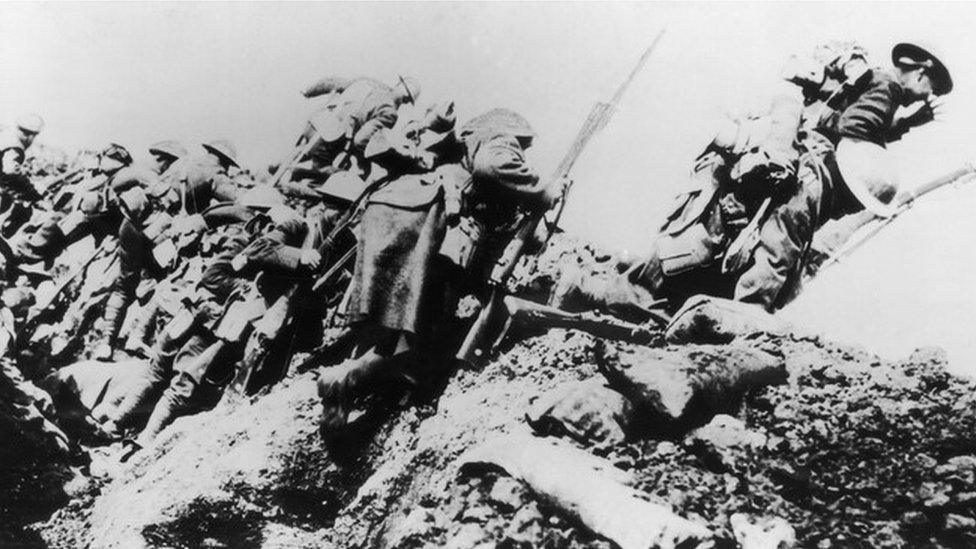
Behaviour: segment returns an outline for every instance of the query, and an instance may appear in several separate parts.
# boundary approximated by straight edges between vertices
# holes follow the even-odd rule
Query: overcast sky
[[[957,83],[945,107],[945,122],[915,131],[892,150],[909,186],[973,158],[973,130],[976,126],[976,44],[971,27],[976,11],[974,4],[904,3],[480,3],[142,3],[0,4],[0,65],[5,73],[0,89],[0,119],[6,122],[25,112],[38,112],[48,121],[42,141],[71,150],[118,141],[143,156],[147,145],[160,139],[178,139],[189,145],[217,137],[235,141],[245,164],[257,171],[287,153],[312,106],[298,91],[324,75],[370,75],[392,83],[400,73],[417,77],[423,85],[422,102],[454,98],[461,120],[493,107],[506,106],[525,114],[539,132],[533,157],[545,174],[554,168],[594,101],[608,99],[659,29],[668,28],[659,49],[626,97],[616,117],[579,162],[565,225],[602,244],[640,252],[678,191],[683,190],[691,160],[710,139],[721,113],[753,104],[770,89],[787,57],[829,39],[855,40],[867,48],[878,65],[888,65],[890,46],[899,41],[919,41],[937,46]],[[946,233],[947,220],[934,217],[919,227],[937,241]]]

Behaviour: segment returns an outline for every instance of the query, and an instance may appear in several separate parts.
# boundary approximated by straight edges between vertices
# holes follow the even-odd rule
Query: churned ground
[[[564,382],[597,376],[598,340],[579,332],[557,330],[519,343],[481,369],[456,372],[440,397],[364,419],[371,436],[330,454],[317,433],[313,374],[298,376],[254,403],[178,421],[156,447],[105,484],[95,483],[37,529],[53,547],[200,547],[550,546],[613,547],[612,543],[584,531],[557,507],[536,498],[526,486],[499,473],[461,475],[455,462],[462,452],[494,435],[522,428],[529,399]],[[976,460],[973,383],[947,375],[939,352],[919,351],[903,362],[884,362],[862,352],[810,338],[769,338],[763,346],[779,351],[790,375],[786,383],[749,394],[739,408],[692,435],[677,434],[667,440],[638,440],[590,450],[637,476],[636,486],[649,500],[668,504],[677,514],[709,526],[718,545],[735,546],[731,517],[737,513],[786,519],[802,546],[839,547],[972,546],[976,529]]]
[[[115,447],[90,449],[90,461],[50,453],[12,411],[1,407],[2,419],[32,459],[1,471],[3,488],[20,504],[15,519],[35,524],[0,541],[61,548],[146,547],[614,547],[615,543],[585,529],[559,500],[544,497],[502,471],[462,471],[459,458],[469,450],[500,435],[527,430],[525,418],[535,398],[556,393],[561,384],[602,377],[622,355],[635,356],[633,344],[603,340],[571,329],[517,337],[484,365],[453,371],[441,387],[411,394],[393,394],[369,403],[372,412],[356,414],[354,431],[328,447],[318,434],[315,371],[294,374],[262,397],[176,421],[153,446],[123,466],[114,465]],[[711,362],[750,346],[787,372],[780,384],[758,388],[689,423],[615,443],[592,445],[564,440],[628,474],[640,498],[664,505],[678,515],[708,528],[717,547],[761,547],[790,542],[809,547],[959,547],[976,545],[976,404],[974,382],[948,374],[942,353],[923,349],[900,361],[884,361],[859,349],[801,334],[752,333],[732,345],[701,345]],[[573,261],[595,270],[606,270],[611,258],[561,240],[520,283],[523,292],[544,291],[557,264]],[[685,348],[660,338],[650,345],[671,353]],[[41,491],[25,489],[42,478]]]

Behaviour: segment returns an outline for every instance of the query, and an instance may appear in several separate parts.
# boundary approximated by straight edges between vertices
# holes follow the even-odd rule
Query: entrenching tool
[[[489,341],[491,333],[499,328],[500,324],[496,317],[502,312],[507,283],[527,244],[533,237],[540,222],[544,222],[547,230],[546,241],[558,228],[558,223],[564,210],[567,196],[571,185],[567,184],[555,205],[547,213],[525,216],[512,239],[496,263],[489,280],[490,296],[466,336],[457,354],[457,358],[469,362],[484,352],[483,346]],[[592,108],[571,146],[553,174],[549,184],[567,178],[576,162],[592,138],[606,126],[620,102],[624,93],[647,62],[658,44],[665,31],[662,29],[643,53],[635,67],[617,90],[609,102],[598,102]]]

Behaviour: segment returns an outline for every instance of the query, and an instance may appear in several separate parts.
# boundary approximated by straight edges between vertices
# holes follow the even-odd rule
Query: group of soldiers
[[[453,103],[421,104],[419,83],[403,76],[391,85],[369,78],[325,78],[303,92],[316,105],[290,156],[257,179],[239,165],[234,145],[226,141],[205,142],[195,150],[170,140],[149,147],[152,165],[137,165],[126,148],[113,144],[98,153],[77,158],[73,169],[47,174],[30,164],[30,146],[43,124],[37,116],[24,117],[1,143],[0,227],[5,268],[5,368],[46,388],[53,400],[37,405],[44,416],[66,417],[69,405],[81,406],[73,423],[102,441],[124,439],[123,460],[144,448],[174,419],[265,388],[284,378],[296,353],[310,353],[319,372],[323,436],[331,442],[349,427],[349,412],[360,402],[417,389],[443,378],[472,345],[484,347],[485,314],[470,328],[456,317],[460,298],[473,294],[488,311],[513,263],[541,248],[556,228],[540,220],[567,196],[568,178],[541,179],[524,154],[536,136],[527,119],[509,109],[494,109],[458,124]],[[897,190],[880,153],[887,143],[935,117],[938,98],[953,89],[948,70],[931,51],[909,43],[893,47],[891,69],[871,67],[866,51],[852,43],[831,43],[790,64],[783,89],[766,112],[730,120],[692,165],[693,190],[681,195],[646,256],[599,275],[567,269],[556,284],[547,305],[533,304],[531,318],[542,324],[593,328],[601,317],[633,337],[647,324],[661,323],[691,295],[706,294],[754,303],[774,312],[794,295],[810,257],[814,233],[830,219],[861,211],[885,217]]]

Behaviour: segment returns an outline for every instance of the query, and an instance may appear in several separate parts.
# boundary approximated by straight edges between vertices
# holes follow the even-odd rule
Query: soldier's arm
[[[351,83],[351,79],[339,77],[327,77],[318,81],[307,88],[302,93],[307,98],[313,98],[333,92],[341,92]]]
[[[367,119],[355,134],[353,138],[353,146],[362,150],[364,150],[369,141],[376,132],[383,128],[391,128],[395,125],[397,118],[397,113],[396,109],[392,103],[383,103],[372,110],[369,114]]]
[[[277,228],[262,236],[246,248],[242,253],[246,256],[248,265],[258,270],[271,269],[295,273],[302,271],[302,259],[303,251],[301,247],[294,245],[303,242],[305,231],[305,223],[301,220],[290,220],[279,224]]]
[[[869,142],[882,146],[887,142],[899,138],[890,134],[890,126],[897,107],[897,84],[889,81],[880,81],[871,86],[846,109],[841,113],[837,126],[837,130],[840,137]]]
[[[531,206],[536,205],[543,206],[547,198],[546,187],[540,183],[539,175],[527,162],[523,149],[516,138],[507,136],[492,139],[477,150],[472,159],[472,172],[473,180],[483,185],[487,183],[501,195],[517,199]]]

